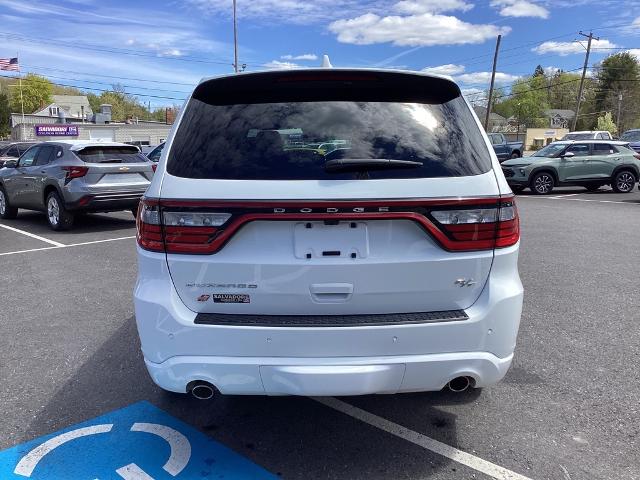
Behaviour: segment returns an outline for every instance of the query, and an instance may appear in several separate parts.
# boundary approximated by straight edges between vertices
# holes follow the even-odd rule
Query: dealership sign
[[[58,124],[48,124],[44,125],[35,125],[35,136],[79,136],[79,130],[78,126],[74,125]]]

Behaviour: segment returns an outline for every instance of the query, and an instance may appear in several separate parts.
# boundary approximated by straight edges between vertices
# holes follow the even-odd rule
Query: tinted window
[[[590,152],[589,145],[587,144],[573,144],[567,148],[566,152],[570,152],[574,153],[575,156],[585,156],[589,155],[589,150]]]
[[[19,162],[19,167],[28,167],[33,165],[34,161],[39,149],[39,147],[33,147],[26,152],[20,157]]]
[[[594,143],[593,146],[593,154],[596,155],[606,155],[614,153],[618,152],[617,151],[613,146],[609,144],[599,143]]]
[[[168,166],[168,172],[176,176],[195,178],[293,180],[317,179],[449,177],[480,174],[489,171],[491,163],[481,134],[463,99],[459,97],[442,104],[354,101],[293,102],[251,104],[211,105],[199,100],[191,100],[173,143]],[[421,162],[417,168],[371,169],[363,177],[362,172],[326,171],[323,164],[332,159],[389,159]]]
[[[594,138],[592,133],[575,133],[571,134],[572,133],[565,135],[562,140],[585,140]]]
[[[148,155],[149,159],[155,162],[158,162],[160,158],[162,152],[164,148],[164,143],[163,143],[154,148]]]
[[[640,141],[640,130],[637,130],[633,131],[628,131],[623,134],[620,138],[620,140],[627,141]]]
[[[20,156],[19,152],[16,146],[12,146],[8,148],[8,150],[3,154],[8,157],[16,158]]]
[[[96,146],[86,147],[74,153],[82,160],[87,163],[132,163],[147,162],[148,160],[144,155],[140,153],[137,147],[115,146]]]
[[[36,156],[35,163],[37,165],[45,165],[51,162],[55,158],[57,147],[49,145],[44,145],[46,146],[41,146]]]

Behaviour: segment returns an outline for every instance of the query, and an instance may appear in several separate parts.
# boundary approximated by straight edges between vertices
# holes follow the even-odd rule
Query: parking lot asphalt
[[[165,393],[153,385],[144,368],[133,316],[132,291],[136,273],[135,224],[130,212],[83,216],[71,232],[51,233],[42,214],[22,212],[17,220],[0,223],[20,231],[0,227],[0,451],[144,399],[283,478],[362,478],[453,479],[516,478],[515,473],[531,479],[640,479],[640,414],[639,410],[640,310],[637,269],[640,264],[640,191],[625,195],[568,188],[555,190],[551,196],[540,197],[525,193],[518,196],[522,227],[520,272],[525,288],[525,303],[514,363],[505,380],[497,386],[462,394],[446,392],[319,399],[288,397],[218,397],[200,402],[185,395]]]

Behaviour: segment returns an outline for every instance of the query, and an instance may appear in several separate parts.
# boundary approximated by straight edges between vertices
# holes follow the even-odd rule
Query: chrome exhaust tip
[[[199,381],[194,383],[190,390],[191,395],[195,398],[201,400],[208,400],[213,397],[217,390],[214,386],[207,382],[203,381]]]
[[[457,377],[451,380],[447,385],[450,391],[458,393],[467,390],[471,386],[472,380],[469,376],[462,376],[461,377]]]

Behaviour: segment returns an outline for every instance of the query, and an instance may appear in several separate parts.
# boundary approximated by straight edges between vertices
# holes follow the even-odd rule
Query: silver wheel
[[[5,215],[6,209],[6,202],[5,198],[4,193],[1,189],[0,191],[0,215]]]
[[[545,194],[550,192],[553,188],[554,181],[550,174],[543,173],[538,175],[535,179],[534,184],[534,188],[537,193],[541,194]]]
[[[616,181],[617,190],[624,193],[630,192],[632,190],[635,183],[635,177],[630,173],[625,171],[617,176]]]
[[[60,209],[58,201],[54,196],[50,196],[48,200],[47,207],[47,211],[48,219],[51,225],[57,226],[59,222],[60,213]]]

